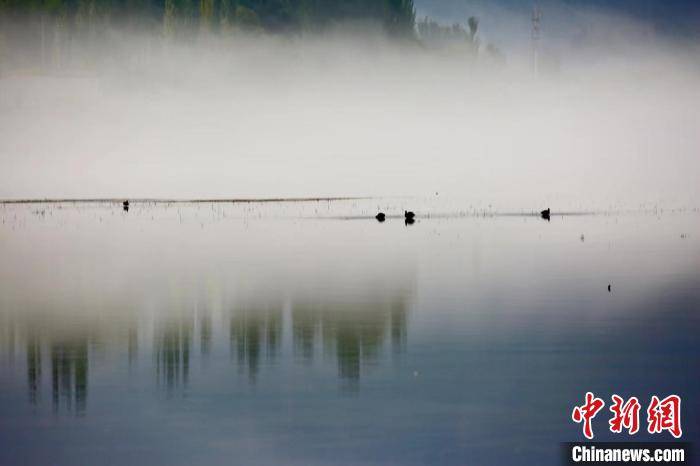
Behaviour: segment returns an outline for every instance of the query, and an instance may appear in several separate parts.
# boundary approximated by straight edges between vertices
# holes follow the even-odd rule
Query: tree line
[[[413,34],[415,19],[415,11],[413,0],[0,0],[0,17],[4,23],[24,17],[39,17],[70,29],[77,29],[104,26],[138,25],[152,28],[162,26],[165,32],[180,30],[199,30],[204,29],[212,31],[235,29],[281,32],[322,29],[337,22],[357,20],[379,22],[390,34],[401,35]]]

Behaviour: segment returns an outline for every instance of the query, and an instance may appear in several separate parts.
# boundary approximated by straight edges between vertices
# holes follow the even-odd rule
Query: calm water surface
[[[372,219],[377,207],[402,213],[403,203],[368,201],[225,205],[213,204],[154,205],[134,203],[128,213],[115,204],[3,205],[0,215],[0,464],[265,464],[559,464],[560,442],[582,440],[581,427],[570,420],[571,408],[590,390],[608,401],[611,393],[639,397],[645,407],[650,395],[682,395],[684,440],[700,435],[700,213],[695,211],[634,214],[553,215],[550,223],[531,215],[433,215],[407,227],[399,217],[380,224]],[[593,422],[597,440],[625,439],[607,432],[607,412]],[[670,440],[666,433],[652,439]]]

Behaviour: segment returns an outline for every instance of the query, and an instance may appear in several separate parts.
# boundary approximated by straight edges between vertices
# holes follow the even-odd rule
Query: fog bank
[[[0,85],[0,198],[86,197],[151,197],[184,198],[309,196],[435,196],[485,203],[504,210],[546,205],[576,209],[636,208],[640,206],[697,207],[700,139],[700,77],[696,46],[657,43],[609,53],[601,47],[592,61],[590,53],[562,57],[558,65],[533,74],[528,53],[511,52],[502,63],[481,52],[474,60],[457,53],[438,53],[415,43],[393,43],[379,34],[349,30],[321,35],[299,36],[238,35],[235,39],[202,35],[190,41],[166,40],[154,34],[113,32],[109,44],[73,42],[71,56],[52,66],[53,55],[2,70]]]

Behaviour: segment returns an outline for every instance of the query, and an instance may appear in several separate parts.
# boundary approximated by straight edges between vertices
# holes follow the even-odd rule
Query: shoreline
[[[361,196],[363,197],[344,197],[286,197],[264,198],[203,198],[181,199],[155,198],[131,198],[127,197],[117,198],[57,198],[35,199],[0,199],[0,204],[48,204],[71,203],[121,203],[126,200],[132,203],[151,203],[162,204],[185,203],[269,203],[276,202],[280,203],[303,202],[339,201],[362,200],[373,199],[373,197]]]

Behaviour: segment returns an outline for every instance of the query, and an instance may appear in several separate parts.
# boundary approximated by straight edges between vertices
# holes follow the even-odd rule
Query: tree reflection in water
[[[88,383],[88,340],[85,336],[68,340],[55,342],[50,345],[52,395],[54,410],[59,411],[63,407],[78,414],[84,413],[86,406]]]
[[[193,317],[184,317],[170,320],[164,323],[156,332],[154,344],[154,352],[158,385],[165,384],[169,392],[179,386],[187,386],[189,375],[190,358],[193,330]]]
[[[31,404],[36,405],[40,395],[42,364],[41,346],[39,338],[35,335],[30,335],[27,339],[26,349],[27,359],[27,375],[29,398]]]
[[[200,314],[199,319],[199,329],[200,345],[200,349],[202,356],[207,356],[211,353],[212,337],[212,317],[210,312],[205,311]]]
[[[325,299],[295,303],[292,312],[292,328],[295,349],[309,364],[314,357],[316,345],[320,335],[325,353],[333,353],[337,359],[338,373],[346,389],[353,390],[358,389],[362,366],[376,364],[380,352],[390,334],[391,345],[396,353],[403,350],[405,342],[408,301],[408,294],[404,291],[397,291],[386,295],[374,292],[365,296],[348,299]]]
[[[38,408],[42,400],[42,376],[50,375],[50,398],[55,412],[64,411],[80,415],[86,411],[91,352],[90,345],[94,344],[103,349],[113,348],[129,369],[129,377],[140,377],[141,372],[134,366],[140,352],[151,353],[156,383],[171,395],[175,389],[186,389],[191,376],[192,352],[198,341],[201,357],[208,360],[219,346],[216,339],[227,338],[231,354],[241,374],[246,374],[250,383],[255,384],[263,367],[273,368],[282,352],[284,335],[289,335],[293,354],[307,366],[311,366],[319,353],[333,360],[344,389],[357,390],[365,367],[378,363],[382,352],[391,348],[395,352],[402,352],[406,343],[407,316],[411,293],[407,287],[370,288],[355,296],[338,296],[330,290],[318,294],[302,293],[296,298],[264,298],[255,295],[229,312],[215,313],[195,304],[189,311],[162,314],[164,318],[156,320],[151,342],[145,339],[144,325],[147,320],[136,320],[133,315],[117,319],[97,320],[88,315],[66,321],[28,318],[5,329],[0,342],[12,360],[17,343],[25,350],[27,395],[30,403]],[[228,321],[228,336],[215,330]]]
[[[282,305],[270,306],[272,307],[260,306],[246,306],[233,312],[230,321],[230,337],[231,355],[236,354],[239,370],[247,370],[250,381],[254,384],[258,373],[263,344],[265,348],[265,353],[270,363],[273,362],[279,351],[282,336],[283,326]]]

